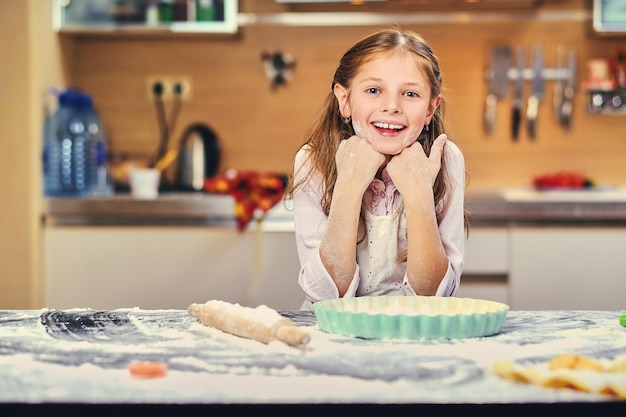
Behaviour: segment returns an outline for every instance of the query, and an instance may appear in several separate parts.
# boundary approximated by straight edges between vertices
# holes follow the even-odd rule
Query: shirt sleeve
[[[445,162],[448,178],[448,187],[447,194],[443,201],[443,210],[439,217],[439,231],[442,243],[448,259],[448,268],[436,292],[435,296],[453,296],[457,293],[464,264],[465,243],[466,239],[464,215],[465,211],[464,201],[465,191],[465,164],[463,155],[459,148],[453,143],[448,141],[445,146]],[[405,274],[403,286],[408,296],[416,294],[408,282],[407,276]]]
[[[293,199],[294,221],[297,251],[301,268],[299,273],[298,282],[305,294],[306,300],[302,308],[309,309],[312,303],[326,299],[339,298],[339,293],[335,283],[323,264],[320,257],[319,248],[327,227],[328,219],[322,208],[320,203],[324,188],[321,173],[315,171],[311,177],[294,192]],[[294,167],[294,180],[297,184],[309,170],[308,157],[308,152],[305,146],[296,155]],[[357,265],[354,277],[344,297],[356,296],[359,280],[359,269]]]

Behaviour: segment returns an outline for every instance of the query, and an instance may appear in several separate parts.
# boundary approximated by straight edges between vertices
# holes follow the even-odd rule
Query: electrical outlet
[[[163,101],[172,101],[179,90],[181,100],[186,101],[190,100],[192,96],[192,78],[187,75],[151,75],[146,78],[146,85],[147,97],[151,102],[154,98],[159,84],[161,88],[161,96]]]

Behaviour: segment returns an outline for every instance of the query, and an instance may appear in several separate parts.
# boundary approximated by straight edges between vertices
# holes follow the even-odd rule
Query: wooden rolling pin
[[[310,340],[310,335],[301,328],[295,326],[291,320],[282,316],[276,311],[266,306],[262,305],[255,308],[250,308],[218,300],[210,300],[203,304],[191,304],[187,311],[201,323],[231,334],[261,342],[267,344],[274,340],[279,340],[291,346],[301,346],[307,344]]]

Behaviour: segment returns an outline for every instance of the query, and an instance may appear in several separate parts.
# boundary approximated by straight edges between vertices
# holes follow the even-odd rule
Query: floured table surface
[[[609,397],[566,389],[552,389],[506,381],[495,374],[491,368],[498,359],[525,365],[542,363],[561,353],[574,353],[602,360],[626,356],[626,329],[619,324],[620,311],[510,311],[499,334],[488,337],[448,340],[368,340],[325,333],[318,329],[313,312],[280,311],[312,336],[306,347],[294,348],[278,341],[266,344],[228,334],[201,324],[186,311],[126,309],[102,311],[81,308],[68,310],[0,310],[0,403],[138,403],[178,404],[361,403],[558,403],[611,401]],[[139,379],[131,376],[127,365],[135,362],[161,362],[167,365],[167,374],[161,378]]]

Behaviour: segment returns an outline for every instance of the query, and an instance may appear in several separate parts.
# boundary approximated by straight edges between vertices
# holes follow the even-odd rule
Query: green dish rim
[[[377,297],[359,297],[325,300],[314,304],[313,309],[320,329],[328,333],[371,339],[452,339],[491,336],[500,332],[509,310],[509,305],[493,301],[469,298],[449,297],[404,296],[379,296]],[[389,308],[399,308],[407,311],[399,313],[381,312],[371,313],[384,304]],[[432,310],[442,306],[455,308],[461,312],[452,314]],[[420,311],[421,306],[427,307],[424,312]]]

